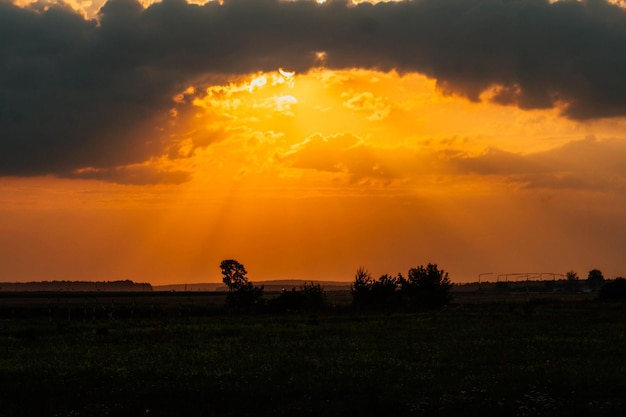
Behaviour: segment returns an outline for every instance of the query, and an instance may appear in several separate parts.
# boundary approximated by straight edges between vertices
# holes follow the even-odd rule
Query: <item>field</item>
[[[0,298],[0,416],[353,416],[446,416],[470,414],[520,416],[622,416],[626,411],[626,306],[583,299],[537,299],[498,301],[464,295],[442,311],[407,314],[356,314],[346,307],[313,316],[306,314],[235,316],[219,312],[220,295],[169,294],[154,295],[14,295]],[[345,300],[345,295],[335,294],[336,300]]]

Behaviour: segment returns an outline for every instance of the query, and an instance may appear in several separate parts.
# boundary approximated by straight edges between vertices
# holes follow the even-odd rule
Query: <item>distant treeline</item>
[[[45,291],[52,291],[56,292],[63,291],[118,292],[147,292],[154,291],[150,283],[136,283],[130,280],[120,280],[116,281],[50,281],[30,282],[0,283],[0,292],[22,292]]]
[[[325,291],[348,291],[350,288],[350,282],[315,280],[284,279],[286,280],[277,280],[255,281],[256,285],[263,286],[266,292],[280,292],[284,290],[301,287],[302,285],[312,283],[321,285]],[[184,292],[195,291],[209,291],[226,292],[230,289],[222,282],[217,283],[202,283],[180,284],[158,285],[153,286],[153,291],[180,291]]]

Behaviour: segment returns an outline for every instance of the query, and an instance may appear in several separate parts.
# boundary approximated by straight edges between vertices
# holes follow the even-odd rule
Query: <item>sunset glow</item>
[[[60,87],[34,104],[19,99],[25,91],[7,70],[0,82],[16,87],[7,93],[7,117],[0,117],[3,156],[0,177],[0,281],[71,279],[129,279],[156,284],[219,281],[219,261],[233,257],[246,265],[252,280],[287,279],[351,280],[356,269],[363,264],[374,274],[406,272],[409,267],[432,262],[449,272],[453,282],[474,281],[484,271],[580,272],[600,268],[608,278],[626,274],[622,249],[626,243],[626,105],[620,91],[607,98],[612,88],[598,92],[610,79],[586,69],[566,80],[556,63],[535,70],[556,73],[553,79],[512,79],[514,71],[501,75],[477,71],[479,57],[452,54],[450,60],[463,60],[464,71],[441,60],[413,69],[402,53],[385,55],[384,37],[394,40],[390,21],[356,20],[357,36],[368,40],[343,47],[353,38],[346,28],[337,46],[304,33],[287,35],[296,27],[259,29],[256,39],[244,28],[246,46],[235,35],[222,37],[233,46],[209,42],[186,58],[183,43],[169,55],[147,42],[135,54],[103,55],[115,77],[97,67],[82,70],[80,58],[70,81],[45,75]],[[94,11],[91,2],[77,2],[59,12],[75,18],[76,32],[102,31],[102,40],[118,42],[106,29],[133,36],[122,20],[143,13],[148,29],[172,23],[165,7],[190,10],[189,21],[214,18],[215,35],[238,14],[213,17],[218,7],[236,10],[237,2],[200,6],[166,2],[142,6],[130,0],[115,0]],[[306,19],[296,5],[270,1],[259,9],[268,19],[281,11]],[[200,23],[178,38],[192,50],[208,33]],[[1,7],[23,19],[48,13],[6,3]],[[397,5],[382,3],[369,7],[373,13],[396,10]],[[288,36],[301,37],[303,52],[286,41]],[[365,49],[376,46],[381,62],[374,62]],[[316,1],[320,14],[337,3]],[[344,11],[350,29],[350,11],[361,8],[356,1]],[[55,63],[55,75],[71,68]],[[100,9],[99,23],[87,20]],[[424,47],[405,54],[431,53]],[[81,45],[71,47],[76,55],[84,53]],[[558,10],[546,0],[546,13]],[[216,56],[199,63],[202,53]],[[502,53],[507,66],[516,61]],[[564,68],[571,64],[563,49]],[[597,66],[623,65],[596,61]]]

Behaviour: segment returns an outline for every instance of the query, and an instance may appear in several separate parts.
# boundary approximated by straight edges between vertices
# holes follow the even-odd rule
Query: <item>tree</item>
[[[351,292],[354,304],[358,309],[377,310],[382,310],[389,311],[397,308],[400,304],[400,299],[398,289],[400,282],[404,280],[401,274],[396,277],[386,274],[382,275],[376,280],[373,279],[368,271],[360,266],[355,275],[355,279],[351,286]]]
[[[579,292],[580,288],[580,284],[578,275],[575,271],[571,270],[566,273],[566,277],[565,288],[566,292],[572,293]]]
[[[370,273],[363,267],[358,267],[354,280],[350,287],[350,291],[353,298],[353,302],[358,309],[368,307],[371,303],[371,292],[373,284],[373,280]]]
[[[264,289],[263,286],[259,287],[254,286],[246,277],[247,271],[243,265],[235,260],[224,260],[219,264],[222,271],[223,278],[223,282],[229,289],[226,300],[227,307],[237,310],[249,310],[261,303]]]
[[[590,271],[586,280],[587,284],[590,288],[594,290],[598,290],[602,285],[604,283],[605,279],[601,271],[597,269],[594,269]]]
[[[382,275],[376,280],[373,279],[371,274],[364,268],[360,267],[356,272],[353,283],[350,287],[350,290],[354,304],[357,309],[370,310],[383,310],[388,311],[396,309],[400,304],[400,300],[398,288],[400,282],[404,279],[401,273],[396,277],[386,274]]]
[[[395,277],[385,274],[372,283],[371,294],[372,302],[375,307],[387,310],[395,309],[399,305],[398,288],[399,282],[402,277],[402,275]]]
[[[409,270],[407,279],[402,279],[400,290],[404,298],[408,303],[410,308],[436,308],[441,307],[449,303],[451,297],[449,293],[452,285],[449,279],[447,272],[438,269],[437,265],[429,263],[426,267],[420,266]]]

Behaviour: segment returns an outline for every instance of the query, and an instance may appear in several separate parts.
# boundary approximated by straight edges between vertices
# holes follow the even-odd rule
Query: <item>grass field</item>
[[[117,415],[184,416],[431,416],[465,415],[550,416],[610,416],[626,414],[626,306],[582,300],[538,300],[523,302],[458,302],[441,311],[409,314],[357,315],[346,309],[316,316],[286,315],[230,316],[218,313],[214,306],[203,310],[198,303],[181,294],[167,299],[99,299],[97,304],[84,299],[41,298],[37,300],[3,299],[0,311],[0,416],[113,416]]]

